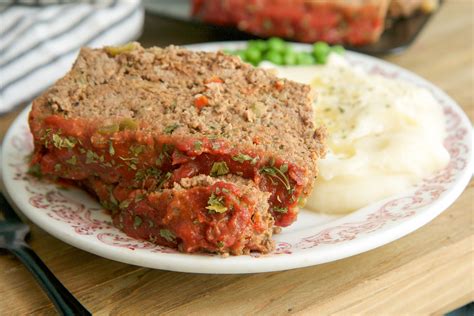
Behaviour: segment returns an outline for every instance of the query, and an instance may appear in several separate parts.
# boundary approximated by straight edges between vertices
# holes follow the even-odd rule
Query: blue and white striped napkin
[[[142,30],[144,18],[144,11],[139,0],[91,0],[87,1],[61,0],[10,0],[9,4],[0,6],[0,115],[12,110],[16,105],[33,98],[65,74],[70,68],[75,59],[80,48],[84,46],[97,47],[108,45],[122,44],[138,38]]]

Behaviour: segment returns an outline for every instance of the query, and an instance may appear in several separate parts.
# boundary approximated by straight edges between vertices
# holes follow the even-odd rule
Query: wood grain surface
[[[399,240],[369,252],[327,264],[282,272],[242,275],[204,275],[170,272],[137,267],[108,260],[74,248],[54,238],[32,224],[31,246],[64,284],[95,315],[122,314],[207,315],[263,315],[304,314],[317,315],[332,314],[347,315],[358,314],[379,315],[422,314],[442,314],[474,300],[474,226],[473,222],[474,182],[472,180],[464,193],[450,208],[426,226]],[[470,0],[448,0],[412,46],[401,55],[384,57],[389,61],[411,70],[442,88],[462,106],[472,122],[474,118],[473,89],[474,61],[473,38],[474,3]],[[0,315],[55,314],[53,306],[23,266],[12,255],[2,255],[0,259]],[[140,39],[145,46],[189,43],[221,39],[211,29],[199,29],[147,15],[144,35]],[[18,115],[17,111],[0,117],[0,136],[2,138],[11,121]]]

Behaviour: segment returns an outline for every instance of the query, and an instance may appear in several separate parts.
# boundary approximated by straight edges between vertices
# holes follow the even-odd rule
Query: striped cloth
[[[10,0],[9,4],[0,6],[0,115],[9,111],[22,102],[29,101],[65,74],[70,68],[82,46],[101,47],[99,46],[123,44],[139,37],[143,26],[144,11],[139,0],[91,0],[87,1],[61,0]]]

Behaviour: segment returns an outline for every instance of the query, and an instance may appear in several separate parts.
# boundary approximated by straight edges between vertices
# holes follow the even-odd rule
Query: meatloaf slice
[[[268,211],[268,203],[269,193],[260,191],[252,181],[234,176],[227,176],[215,178],[203,175],[190,178],[183,178],[176,182],[172,188],[159,191],[148,191],[141,189],[131,189],[115,184],[108,184],[97,178],[90,178],[82,182],[84,186],[98,196],[99,200],[111,210],[114,224],[125,232],[129,236],[176,248],[183,252],[207,252],[236,255],[247,254],[251,251],[267,253],[274,249],[274,244],[271,238],[274,220]],[[113,196],[116,202],[110,206],[110,196]]]
[[[123,46],[100,49],[83,48],[70,72],[34,101],[29,120],[35,146],[32,164],[39,164],[43,174],[80,181],[94,177],[105,183],[146,190],[151,192],[172,188],[175,182],[202,174],[214,176],[232,174],[253,180],[262,191],[271,193],[269,204],[277,226],[287,226],[296,219],[298,200],[309,194],[317,174],[316,159],[324,154],[323,133],[313,125],[312,96],[309,86],[278,78],[265,70],[255,68],[221,52],[194,52],[177,47],[143,49],[137,42]]]
[[[234,26],[241,30],[260,36],[278,36],[305,42],[325,41],[331,43],[346,43],[352,45],[362,45],[377,42],[384,29],[384,21],[387,11],[389,0],[261,0],[257,1],[241,0],[192,0],[192,14],[206,22],[213,24]],[[415,2],[419,0],[406,0]]]

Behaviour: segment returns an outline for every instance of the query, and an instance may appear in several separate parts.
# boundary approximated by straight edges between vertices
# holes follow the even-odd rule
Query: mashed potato
[[[320,172],[313,192],[309,197],[305,208],[324,213],[347,213],[389,196],[403,192],[428,175],[444,167],[449,160],[449,154],[443,146],[444,132],[444,121],[441,107],[430,92],[406,82],[385,78],[379,75],[368,74],[361,70],[350,66],[341,57],[331,56],[329,63],[324,66],[278,68],[278,74],[293,80],[311,84],[318,95],[315,105],[316,121],[318,125],[324,124],[328,130],[328,153],[325,159],[320,160],[319,165]]]

